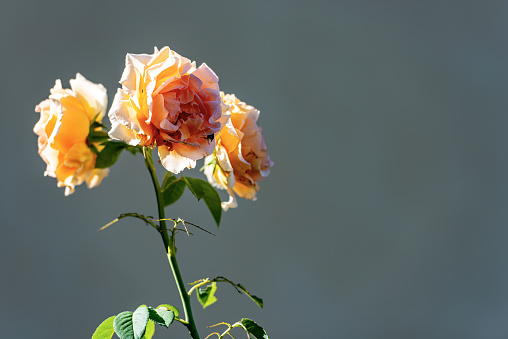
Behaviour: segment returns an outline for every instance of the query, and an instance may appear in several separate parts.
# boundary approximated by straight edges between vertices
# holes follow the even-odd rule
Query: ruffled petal
[[[199,146],[193,146],[187,145],[180,143],[175,143],[173,146],[174,150],[181,156],[194,160],[198,160],[212,153],[215,147],[215,140],[210,141],[202,138],[198,140]]]
[[[158,151],[159,157],[164,168],[172,173],[177,174],[186,168],[190,169],[196,167],[196,161],[189,158],[184,157],[180,155],[174,151],[169,151],[169,148],[166,146],[159,146]]]
[[[109,133],[110,136],[115,139],[122,140],[132,145],[136,145],[140,143],[141,139],[136,135],[144,133],[137,118],[137,111],[132,105],[132,104],[127,93],[121,89],[118,89],[108,115],[112,124],[112,129]]]
[[[87,185],[90,189],[95,187],[99,185],[104,178],[109,175],[109,169],[94,169],[86,180]]]
[[[218,83],[219,79],[217,75],[214,73],[212,69],[208,67],[206,63],[204,63],[192,73],[193,75],[198,77],[203,83],[203,87],[209,88],[214,90],[219,91],[219,88]]]
[[[223,202],[222,201],[221,206],[224,211],[226,211],[230,208],[235,208],[238,206],[236,196],[233,190],[232,189],[228,189],[229,199],[227,202]]]
[[[77,72],[76,79],[69,80],[72,90],[75,92],[78,99],[85,109],[85,111],[88,115],[90,122],[98,114],[98,119],[100,122],[106,113],[107,103],[107,92],[105,87],[101,84],[96,84],[88,80],[83,76]]]

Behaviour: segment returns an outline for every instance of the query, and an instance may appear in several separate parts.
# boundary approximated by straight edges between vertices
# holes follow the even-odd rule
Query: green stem
[[[190,334],[193,339],[200,339],[196,327],[192,313],[190,298],[186,291],[184,282],[180,272],[176,258],[175,235],[174,231],[169,237],[165,219],[164,202],[161,190],[158,181],[153,162],[152,151],[149,147],[144,147],[143,152],[145,160],[145,164],[150,174],[154,187],[156,193],[159,217],[160,233],[162,237],[167,255],[180,296],[183,306],[186,324]]]
[[[153,162],[152,153],[151,149],[147,147],[143,147],[143,152],[146,166],[150,174],[155,191],[156,195],[158,209],[159,219],[160,233],[163,239],[164,245],[168,253],[170,246],[170,240],[166,224],[164,207],[164,203],[162,193],[158,181]]]

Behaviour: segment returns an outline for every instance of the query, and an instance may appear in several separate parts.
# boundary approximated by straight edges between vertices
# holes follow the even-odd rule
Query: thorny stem
[[[186,324],[182,322],[188,329],[190,334],[193,339],[198,339],[200,338],[196,328],[191,308],[190,297],[187,293],[185,287],[176,259],[175,234],[173,231],[169,237],[166,224],[164,206],[164,201],[153,163],[152,152],[151,148],[147,147],[143,147],[143,152],[145,160],[145,164],[150,174],[156,194],[159,218],[160,233],[162,237],[167,255],[180,296],[183,306]]]

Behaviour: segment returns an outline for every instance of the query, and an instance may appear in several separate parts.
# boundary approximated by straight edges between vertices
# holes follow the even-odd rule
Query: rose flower
[[[122,140],[131,145],[157,147],[162,165],[170,172],[178,173],[185,168],[194,168],[197,160],[212,153],[215,146],[212,136],[219,131],[227,118],[222,116],[223,105],[220,95],[217,75],[204,63],[197,69],[195,63],[173,51],[166,47],[158,51],[156,47],[153,55],[141,54],[126,54],[126,66],[120,81],[122,88],[117,91],[111,108],[108,114],[113,127],[109,133],[111,138]]]
[[[100,84],[94,84],[78,73],[75,79],[70,80],[71,89],[63,89],[60,80],[56,80],[55,85],[50,91],[49,99],[43,100],[34,110],[40,113],[40,119],[34,127],[34,131],[38,136],[38,147],[40,156],[47,164],[45,175],[57,178],[59,187],[65,187],[65,195],[67,196],[73,193],[76,186],[86,181],[89,188],[97,186],[108,173],[108,169],[95,169],[96,154],[92,152],[87,143],[91,124],[95,121],[101,121],[106,112],[107,100],[106,89]]]
[[[237,206],[235,193],[244,198],[255,200],[259,186],[258,181],[268,176],[273,163],[270,159],[263,137],[261,133],[262,129],[256,123],[259,116],[259,111],[253,107],[241,101],[232,94],[225,94],[221,92],[222,99],[229,108],[230,118],[222,129],[215,137],[217,144],[213,155],[206,157],[205,162],[204,172],[209,182],[214,186],[218,188],[226,189],[230,197],[228,202],[223,202],[222,207],[226,212],[228,208],[233,208]]]

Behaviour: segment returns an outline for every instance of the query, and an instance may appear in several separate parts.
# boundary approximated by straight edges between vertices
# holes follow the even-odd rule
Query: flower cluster
[[[120,81],[122,88],[118,89],[108,114],[112,129],[108,132],[110,139],[122,141],[129,145],[157,148],[161,163],[168,171],[177,174],[186,168],[195,168],[197,160],[206,157],[204,171],[209,182],[217,188],[226,189],[231,198],[221,206],[226,210],[237,205],[235,193],[243,198],[254,199],[259,188],[258,181],[267,176],[273,163],[269,158],[260,128],[256,123],[259,116],[259,111],[239,100],[232,94],[220,93],[217,75],[204,63],[200,66],[165,46],[159,51],[156,47],[153,54],[127,54],[124,71]],[[59,186],[66,186],[66,196],[74,191],[74,187],[86,181],[90,188],[98,185],[103,177],[109,173],[107,169],[96,168],[97,154],[105,147],[90,137],[97,127],[106,111],[107,97],[105,88],[99,84],[93,84],[79,74],[71,81],[71,89],[63,89],[58,79],[49,98],[35,107],[41,116],[33,131],[39,136],[39,153],[47,164],[46,174],[57,178]]]

